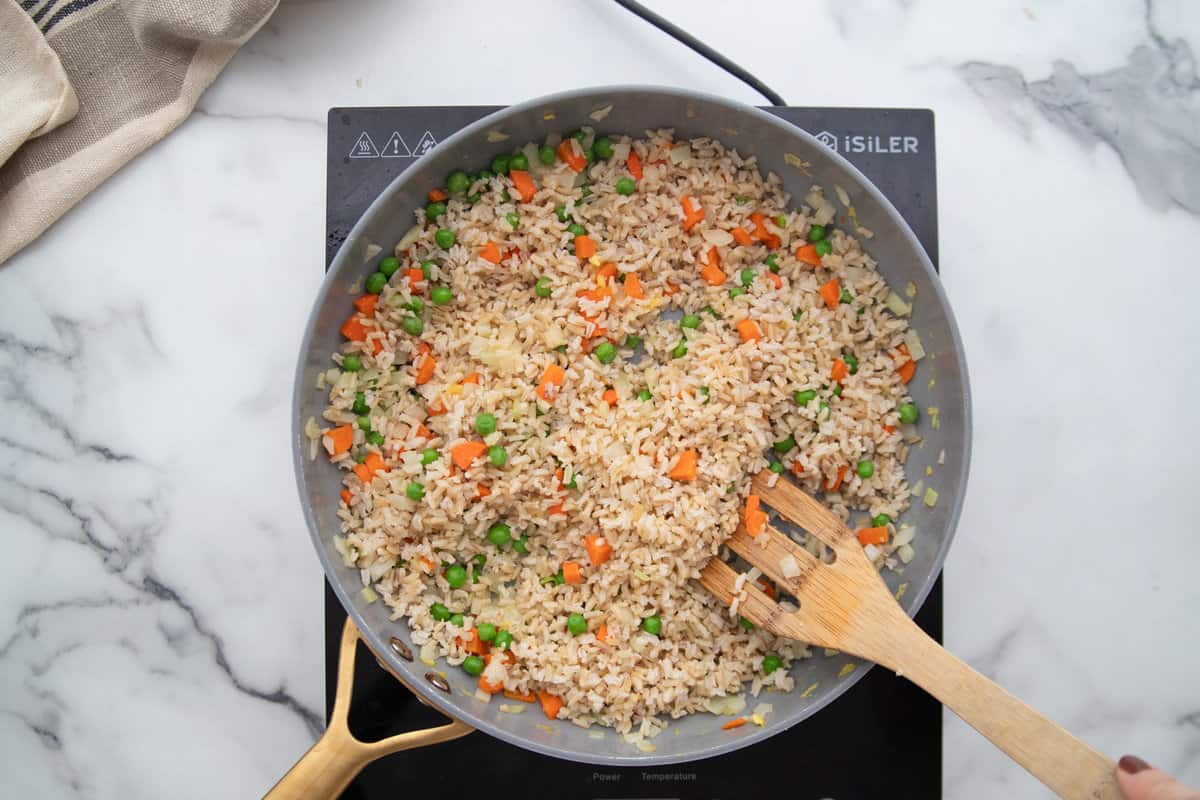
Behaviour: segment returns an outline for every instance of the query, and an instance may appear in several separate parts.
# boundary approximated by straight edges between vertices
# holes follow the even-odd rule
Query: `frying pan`
[[[540,712],[514,715],[474,699],[474,678],[439,663],[448,692],[435,685],[437,675],[419,661],[401,656],[410,639],[405,621],[392,621],[383,602],[366,603],[358,570],[345,567],[332,542],[340,530],[336,514],[341,486],[339,471],[324,457],[311,458],[303,421],[321,416],[328,397],[316,387],[317,373],[330,368],[330,356],[343,342],[338,329],[351,308],[353,288],[413,225],[413,209],[424,206],[426,193],[454,170],[479,170],[495,155],[531,141],[542,142],[550,132],[567,133],[584,125],[637,136],[651,128],[674,128],[677,138],[714,137],[745,155],[756,155],[761,169],[776,172],[793,198],[802,198],[814,182],[834,201],[836,184],[845,190],[860,222],[875,235],[860,239],[891,287],[916,289],[911,325],[919,332],[927,355],[910,390],[919,408],[936,407],[937,426],[930,425],[932,413],[922,415],[923,444],[913,448],[906,468],[911,485],[921,480],[937,489],[941,499],[931,508],[916,498],[903,519],[916,527],[915,558],[898,574],[889,571],[883,576],[910,615],[915,614],[931,589],[950,546],[966,488],[971,431],[968,380],[961,342],[950,307],[927,255],[894,207],[857,169],[802,130],[759,109],[691,91],[656,87],[604,87],[566,92],[518,104],[484,118],[449,137],[394,180],[362,215],[335,257],[307,322],[295,378],[292,431],[294,464],[307,525],[328,579],[360,635],[386,668],[426,702],[453,719],[508,742],[550,756],[609,766],[668,764],[711,757],[757,743],[808,718],[843,694],[863,676],[870,665],[845,656],[829,657],[820,653],[792,665],[797,691],[769,695],[774,710],[764,727],[749,726],[724,732],[714,716],[699,713],[672,722],[673,734],[654,738],[655,752],[642,752],[610,731],[601,740],[569,722],[548,723]],[[935,465],[932,479],[924,476],[927,465]]]

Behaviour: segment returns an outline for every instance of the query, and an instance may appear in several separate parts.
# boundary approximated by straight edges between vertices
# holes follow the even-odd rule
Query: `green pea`
[[[582,236],[587,234],[587,231],[585,227],[577,223],[572,222],[567,228],[568,232],[575,236]]]
[[[874,474],[875,466],[873,461],[869,460],[860,460],[856,466],[856,472],[858,476],[865,479],[870,477]]]
[[[495,157],[491,163],[491,170],[498,175],[504,175],[509,172],[510,164],[510,158],[506,155],[502,155]]]
[[[467,571],[462,565],[454,564],[446,568],[444,573],[448,583],[453,588],[459,588],[466,584],[467,576]]]
[[[370,417],[367,415],[360,415],[357,420],[357,424],[360,429],[364,431],[368,431],[372,430]]]
[[[523,535],[513,541],[513,550],[518,553],[523,554],[529,554],[528,543],[528,535]]]
[[[707,404],[710,400],[710,389],[706,386],[701,386],[699,389],[700,394],[704,397],[703,404]]]
[[[849,374],[856,374],[859,368],[859,361],[856,356],[850,353],[845,353],[843,356],[843,360],[848,368]]]
[[[381,272],[377,271],[368,276],[365,282],[365,291],[369,294],[379,294],[388,283],[388,277]]]
[[[360,464],[365,462],[366,455],[366,451],[359,451],[354,457],[355,462]]]
[[[502,548],[511,541],[511,529],[506,523],[497,523],[490,527],[487,535],[490,542],[498,548]]]
[[[366,434],[366,441],[371,444],[377,447],[382,447],[385,442],[385,437],[380,433],[376,431],[371,431]]]
[[[628,177],[623,177],[618,179],[615,185],[617,193],[624,196],[632,195],[636,189],[636,185],[633,179]]]
[[[439,459],[440,455],[436,449],[428,448],[423,451],[421,461],[422,465],[426,466],[433,463]]]
[[[573,218],[566,212],[565,206],[558,206],[555,210],[555,212],[559,222],[566,223]]]
[[[378,269],[388,280],[399,268],[399,262],[397,258],[393,256],[389,256],[382,259],[379,264]]]
[[[411,310],[414,314],[419,315],[423,313],[424,307],[424,302],[422,298],[414,296],[411,299],[409,303],[403,305],[402,307],[406,309]]]
[[[475,423],[475,429],[480,435],[487,436],[494,432],[497,424],[495,416],[489,413],[481,413],[476,416]]]
[[[832,393],[835,397],[839,397],[842,395],[843,389],[842,385],[839,383],[835,383],[833,386]]]
[[[752,631],[755,627],[754,623],[744,617],[739,617],[739,621],[738,624],[746,631]]]
[[[778,263],[776,254],[773,253],[768,255],[765,261],[770,271],[777,273],[780,272],[780,267]]]
[[[424,328],[423,323],[419,317],[408,315],[402,319],[401,326],[404,331],[409,334],[414,336],[418,336],[422,333]]]
[[[490,642],[494,640],[498,632],[495,625],[488,623],[481,623],[476,626],[476,632],[480,641],[486,642]]]
[[[814,244],[814,249],[819,256],[824,256],[832,254],[832,245],[826,238]]]
[[[448,176],[446,184],[448,191],[452,194],[462,194],[471,186],[471,180],[464,171],[455,171]]]
[[[616,347],[608,341],[598,344],[594,351],[594,355],[599,362],[603,364],[609,364],[616,358]]]
[[[648,389],[639,390],[638,395],[639,400],[644,402],[652,400],[652,394]]]
[[[496,175],[489,169],[485,169],[480,171],[478,178],[482,180],[487,180],[492,178]]]
[[[887,514],[881,513],[871,518],[870,522],[873,527],[882,527],[886,526],[892,522],[891,517]]]
[[[686,355],[688,351],[686,340],[682,340],[672,349],[670,354],[672,358],[680,358]]]
[[[721,319],[721,315],[710,305],[708,305],[701,310],[708,313],[716,319]]]
[[[641,627],[646,632],[656,636],[660,635],[662,628],[662,621],[660,616],[656,614],[647,617],[642,620]]]
[[[613,147],[611,139],[605,136],[596,139],[593,146],[596,156],[603,159],[608,159],[612,157],[613,153]]]
[[[555,346],[554,351],[561,353],[566,353],[568,348],[566,344]]]
[[[356,392],[354,402],[352,408],[355,414],[361,415],[369,413],[370,407],[367,405],[364,392]]]
[[[481,199],[481,193],[475,193],[467,197],[467,202],[472,206],[478,203]]]
[[[770,674],[783,666],[783,662],[781,658],[774,654],[768,654],[764,656],[762,663],[762,669],[765,674]]]
[[[430,615],[437,621],[446,621],[450,619],[451,613],[449,609],[443,604],[439,602],[435,602],[430,607]]]
[[[595,150],[594,145],[587,147],[583,148],[583,153],[585,160],[586,164],[590,165],[594,162],[595,158]]]
[[[451,303],[453,299],[453,290],[446,286],[435,286],[431,291],[431,298],[434,304],[439,305],[447,305]]]
[[[789,435],[786,439],[774,443],[773,447],[776,452],[782,453],[786,453],[796,447],[796,443],[794,437]]]
[[[507,213],[505,219],[515,231],[520,227],[520,218],[518,214],[514,212]]]
[[[826,230],[825,226],[815,224],[811,226],[807,236],[808,241],[814,243],[818,242],[826,238]]]
[[[842,287],[840,295],[840,303],[844,304],[848,304],[852,302],[853,298],[852,294],[848,288]]]
[[[481,569],[486,565],[487,560],[487,556],[481,553],[476,555],[472,558],[472,562],[476,568]]]
[[[427,204],[425,212],[427,221],[431,222],[435,222],[437,218],[446,214],[447,206],[445,202],[439,201],[434,201]]]
[[[796,391],[794,394],[794,400],[797,405],[802,406],[806,406],[817,396],[817,392],[814,390],[809,389],[809,390]]]
[[[773,472],[777,474],[782,474],[784,471],[783,463],[775,461],[769,465],[769,469]]]
[[[818,417],[824,412],[828,411],[829,407],[828,403],[824,401],[819,402],[819,406]]]
[[[803,316],[803,311],[796,311],[793,315],[793,320],[796,322],[800,322]]]
[[[522,153],[517,153],[510,158],[509,165],[510,170],[528,171],[529,163],[527,157]]]
[[[571,479],[568,483],[564,484],[565,488],[573,489],[577,488],[577,482],[578,472],[572,472]]]
[[[409,499],[416,501],[421,500],[425,494],[425,488],[421,483],[413,481],[408,484],[406,488],[406,494]]]
[[[456,237],[453,231],[444,228],[438,230],[435,234],[435,241],[438,246],[444,250],[450,249],[455,243]]]
[[[752,202],[752,198],[748,196],[738,196],[734,199],[738,205],[744,205],[748,204]]]
[[[489,462],[494,466],[498,467],[502,467],[507,463],[508,455],[506,449],[502,446],[496,445],[490,447],[488,451]]]
[[[483,671],[485,666],[485,662],[480,656],[474,655],[470,655],[463,660],[462,667],[464,671],[473,676],[479,676]]]
[[[552,292],[551,283],[551,278],[543,276],[539,278],[535,285],[535,293],[537,297],[544,298],[550,297]]]
[[[746,290],[740,287],[736,287],[729,290],[729,296],[731,299],[735,299],[740,296],[746,294]]]
[[[692,314],[687,314],[681,319],[680,324],[681,328],[688,329],[694,329],[698,328],[700,324],[700,320],[699,316]]]
[[[898,407],[898,411],[900,422],[907,424],[915,424],[919,418],[919,410],[916,405],[909,403],[903,403]]]
[[[571,134],[571,137],[582,144],[586,139],[587,134],[581,130],[577,130]]]
[[[752,284],[755,279],[757,274],[755,270],[751,269],[745,269],[740,272],[740,280],[743,286],[748,287]]]
[[[568,631],[573,635],[577,636],[587,632],[587,623],[585,617],[579,613],[573,613],[568,616],[567,623]]]
[[[626,349],[635,350],[641,345],[641,338],[635,335],[627,335],[623,345]]]
[[[500,630],[497,633],[493,642],[493,648],[503,650],[508,649],[514,640],[513,636],[506,630]]]
[[[556,154],[554,149],[548,145],[541,145],[538,150],[539,159],[542,164],[546,166],[552,166],[556,160]]]
[[[511,200],[511,196],[507,189],[502,189],[500,197],[501,197],[501,201],[506,203]]]
[[[449,620],[450,624],[460,628],[464,627],[465,623],[465,619],[463,613],[453,613]]]
[[[419,264],[424,279],[427,280],[431,279],[432,268],[436,265],[434,261],[430,260],[425,260]]]
[[[782,229],[786,228],[788,224],[788,219],[786,215],[780,213],[775,219],[776,226]]]

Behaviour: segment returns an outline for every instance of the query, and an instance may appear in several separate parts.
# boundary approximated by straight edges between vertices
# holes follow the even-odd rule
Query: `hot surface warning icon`
[[[375,144],[367,132],[363,131],[356,141],[349,154],[349,158],[378,158],[380,154]]]

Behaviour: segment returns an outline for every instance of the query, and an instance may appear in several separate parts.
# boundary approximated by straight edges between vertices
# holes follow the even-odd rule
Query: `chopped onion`
[[[588,116],[593,120],[599,122],[606,118],[610,114],[613,109],[613,104],[608,105],[592,112]]]
[[[710,244],[721,246],[726,246],[733,242],[733,237],[729,232],[715,228],[707,228],[702,231],[702,238]]]
[[[584,137],[580,145],[584,150],[594,145],[595,137],[595,129],[589,126],[581,126],[580,130],[584,133]]]
[[[673,165],[679,165],[684,163],[690,159],[691,155],[691,149],[689,144],[685,143],[673,147],[668,153],[668,157]]]
[[[915,556],[915,551],[908,543],[897,547],[896,553],[902,563],[907,564],[911,562]]]
[[[917,289],[916,284],[909,280],[905,287],[905,294],[910,298],[915,297],[917,293]]]
[[[529,164],[529,171],[533,174],[537,175],[544,171],[545,167],[540,160],[537,144],[529,142],[520,149],[525,156]]]
[[[367,244],[364,255],[363,264],[374,260],[377,255],[384,249],[379,245],[373,242]]]
[[[784,157],[784,161],[789,165],[797,168],[805,172],[805,174],[809,174],[806,169],[807,167],[812,166],[810,162],[805,161],[796,154],[789,152],[785,152]]]
[[[926,506],[933,508],[937,503],[939,495],[932,487],[925,489],[923,500]]]
[[[885,306],[897,316],[906,317],[910,315],[912,311],[912,305],[906,302],[894,291],[890,291],[885,300]]]
[[[437,643],[431,640],[422,645],[419,652],[419,660],[428,666],[434,666],[438,653],[438,648]]]
[[[599,730],[590,730],[588,734],[589,738],[598,740],[603,739],[605,735],[603,731]]]
[[[847,283],[853,284],[857,284],[862,282],[869,278],[871,271],[863,267],[851,266],[847,266],[843,270]]]
[[[839,200],[844,206],[849,207],[850,205],[850,199],[845,189],[838,184],[834,184],[835,193]]]
[[[919,336],[915,330],[910,329],[904,333],[904,341],[909,351],[910,358],[914,361],[920,361],[926,354]]]
[[[924,490],[923,480],[918,480],[918,482],[912,487],[910,491],[910,496],[917,497],[921,496]]]
[[[500,704],[499,709],[501,712],[513,714],[519,714],[524,712],[526,707],[522,705],[512,704]]]
[[[893,540],[893,544],[898,547],[908,544],[915,538],[915,527],[908,525],[902,525],[896,534]]]
[[[499,130],[494,129],[488,131],[486,138],[489,143],[496,143],[503,142],[509,139],[511,136]]]
[[[856,225],[855,230],[858,234],[864,238],[868,239],[872,239],[875,235],[873,230],[861,225]]]
[[[874,561],[881,552],[878,547],[873,544],[868,544],[864,546],[864,552],[869,560]]]
[[[492,695],[485,691],[481,688],[477,688],[474,693],[474,698],[484,703],[490,703]]]
[[[706,709],[711,713],[718,716],[736,715],[741,713],[745,709],[746,701],[743,695],[739,694],[737,695],[726,695],[714,696],[706,699],[705,704]]]
[[[500,431],[496,431],[484,437],[484,441],[489,447],[494,446],[503,440],[504,436]]]
[[[942,465],[945,463],[946,454],[944,449],[942,449],[939,454],[937,461],[937,464]]]
[[[395,246],[395,252],[398,256],[402,255],[420,238],[422,231],[422,225],[414,225],[409,229]]]
[[[782,574],[787,578],[793,578],[801,575],[801,570],[794,556],[789,553],[779,560],[778,566]]]
[[[637,743],[637,749],[642,752],[647,753],[651,753],[656,751],[656,745],[646,741],[642,741]]]
[[[379,595],[369,586],[364,586],[360,593],[361,596],[367,604],[372,604],[379,599]]]

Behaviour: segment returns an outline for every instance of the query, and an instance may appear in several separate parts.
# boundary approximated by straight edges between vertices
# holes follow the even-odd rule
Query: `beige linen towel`
[[[120,167],[178,126],[190,113],[198,99],[238,49],[269,18],[279,0],[0,0],[0,187],[0,264],[22,248]]]

